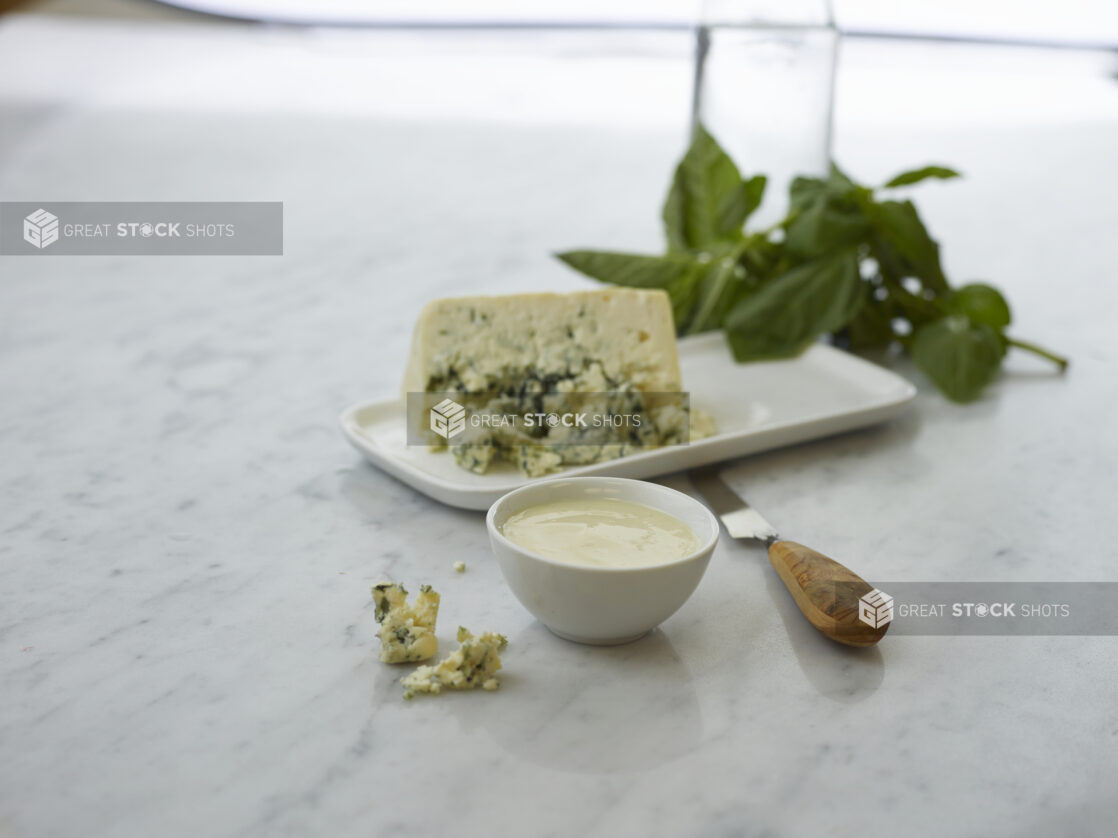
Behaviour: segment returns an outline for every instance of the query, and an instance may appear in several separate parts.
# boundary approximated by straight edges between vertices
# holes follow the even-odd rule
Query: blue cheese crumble
[[[435,629],[441,596],[428,585],[423,585],[412,604],[407,603],[407,590],[401,585],[394,583],[381,583],[371,588],[375,606],[375,619],[380,625],[378,635],[382,643],[380,660],[387,663],[419,662],[435,656],[438,647]]]
[[[424,665],[402,680],[404,698],[409,699],[418,693],[440,694],[444,688],[462,690],[478,687],[491,692],[499,688],[499,681],[494,675],[502,666],[499,653],[507,647],[507,639],[502,635],[488,631],[475,638],[465,627],[459,627],[457,635],[461,647],[435,666]]]

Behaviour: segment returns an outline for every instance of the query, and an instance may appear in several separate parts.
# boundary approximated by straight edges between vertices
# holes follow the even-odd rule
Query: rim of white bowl
[[[574,476],[563,478],[553,478],[521,486],[504,494],[492,504],[486,514],[487,528],[491,536],[535,560],[556,566],[582,571],[605,573],[627,573],[677,565],[693,561],[716,546],[720,533],[720,524],[716,516],[701,502],[683,492],[661,484],[639,479],[605,476]],[[607,484],[639,484],[652,487],[670,495],[678,495],[701,510],[711,525],[711,535],[694,551],[678,559],[652,564],[621,567],[605,567],[575,564],[554,559],[534,552],[509,539],[495,523],[495,514],[498,507],[513,496],[547,488],[555,490],[556,484],[563,482],[585,485],[590,483]],[[628,502],[648,506],[638,501],[629,500]]]

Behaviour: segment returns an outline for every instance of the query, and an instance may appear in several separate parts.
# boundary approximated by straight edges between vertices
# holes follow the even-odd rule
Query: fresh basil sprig
[[[788,216],[765,231],[746,232],[745,223],[762,202],[767,179],[762,175],[744,178],[730,157],[702,126],[697,127],[689,150],[677,166],[662,213],[668,253],[658,256],[583,250],[560,253],[557,257],[580,272],[608,284],[667,290],[680,336],[723,328],[736,361],[793,357],[824,334],[837,344],[856,350],[899,346],[909,352],[915,363],[952,401],[973,401],[996,376],[1009,346],[1040,354],[1065,369],[1067,360],[1037,346],[1006,336],[1012,313],[1000,291],[980,282],[953,289],[944,273],[937,243],[929,234],[912,201],[878,197],[878,190],[856,183],[834,165],[826,178],[796,177],[791,184]],[[960,176],[954,169],[933,165],[897,174],[879,190],[909,186],[930,178],[947,180]]]

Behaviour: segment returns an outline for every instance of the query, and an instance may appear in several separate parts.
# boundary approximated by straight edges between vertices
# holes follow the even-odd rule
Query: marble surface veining
[[[759,548],[724,539],[694,597],[641,642],[614,648],[584,648],[549,635],[511,596],[489,554],[482,515],[439,506],[367,465],[340,438],[335,415],[351,401],[396,391],[415,313],[430,296],[580,285],[546,254],[576,244],[656,248],[655,209],[681,134],[674,120],[635,128],[424,120],[369,114],[211,113],[174,107],[175,86],[195,83],[178,65],[167,70],[167,96],[143,106],[97,103],[121,79],[99,79],[80,101],[2,99],[0,194],[6,199],[283,199],[286,213],[286,255],[266,258],[0,258],[0,836],[18,838],[77,836],[556,836],[1107,835],[1118,812],[1118,640],[1111,637],[898,637],[861,653],[828,644],[800,616]],[[971,176],[959,185],[927,188],[920,199],[954,276],[992,278],[1008,288],[1021,335],[1044,341],[1075,358],[1068,377],[1019,356],[978,405],[951,406],[921,382],[914,409],[890,425],[732,463],[732,481],[783,530],[848,562],[872,580],[1118,580],[1114,477],[1118,292],[1114,153],[1118,119],[917,129],[845,121],[839,108],[839,158],[869,179],[928,157],[953,163]],[[378,663],[369,585],[386,577],[442,591],[439,639],[451,649],[456,625],[508,635],[501,690],[402,702],[397,670]],[[1035,160],[1059,161],[1038,207]],[[0,69],[19,24],[0,25]]]

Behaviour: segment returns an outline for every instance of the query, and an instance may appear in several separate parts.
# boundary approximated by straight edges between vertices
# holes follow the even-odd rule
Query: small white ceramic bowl
[[[693,593],[708,565],[719,535],[718,521],[705,506],[685,494],[655,483],[614,477],[581,477],[545,480],[516,489],[496,501],[487,513],[487,526],[494,554],[512,591],[523,605],[556,635],[577,642],[596,645],[614,645],[636,640],[673,614]],[[570,564],[543,557],[519,546],[504,536],[501,529],[510,516],[537,504],[578,498],[609,498],[640,504],[666,513],[684,522],[694,533],[700,545],[694,553],[669,563],[641,567],[601,568]]]

